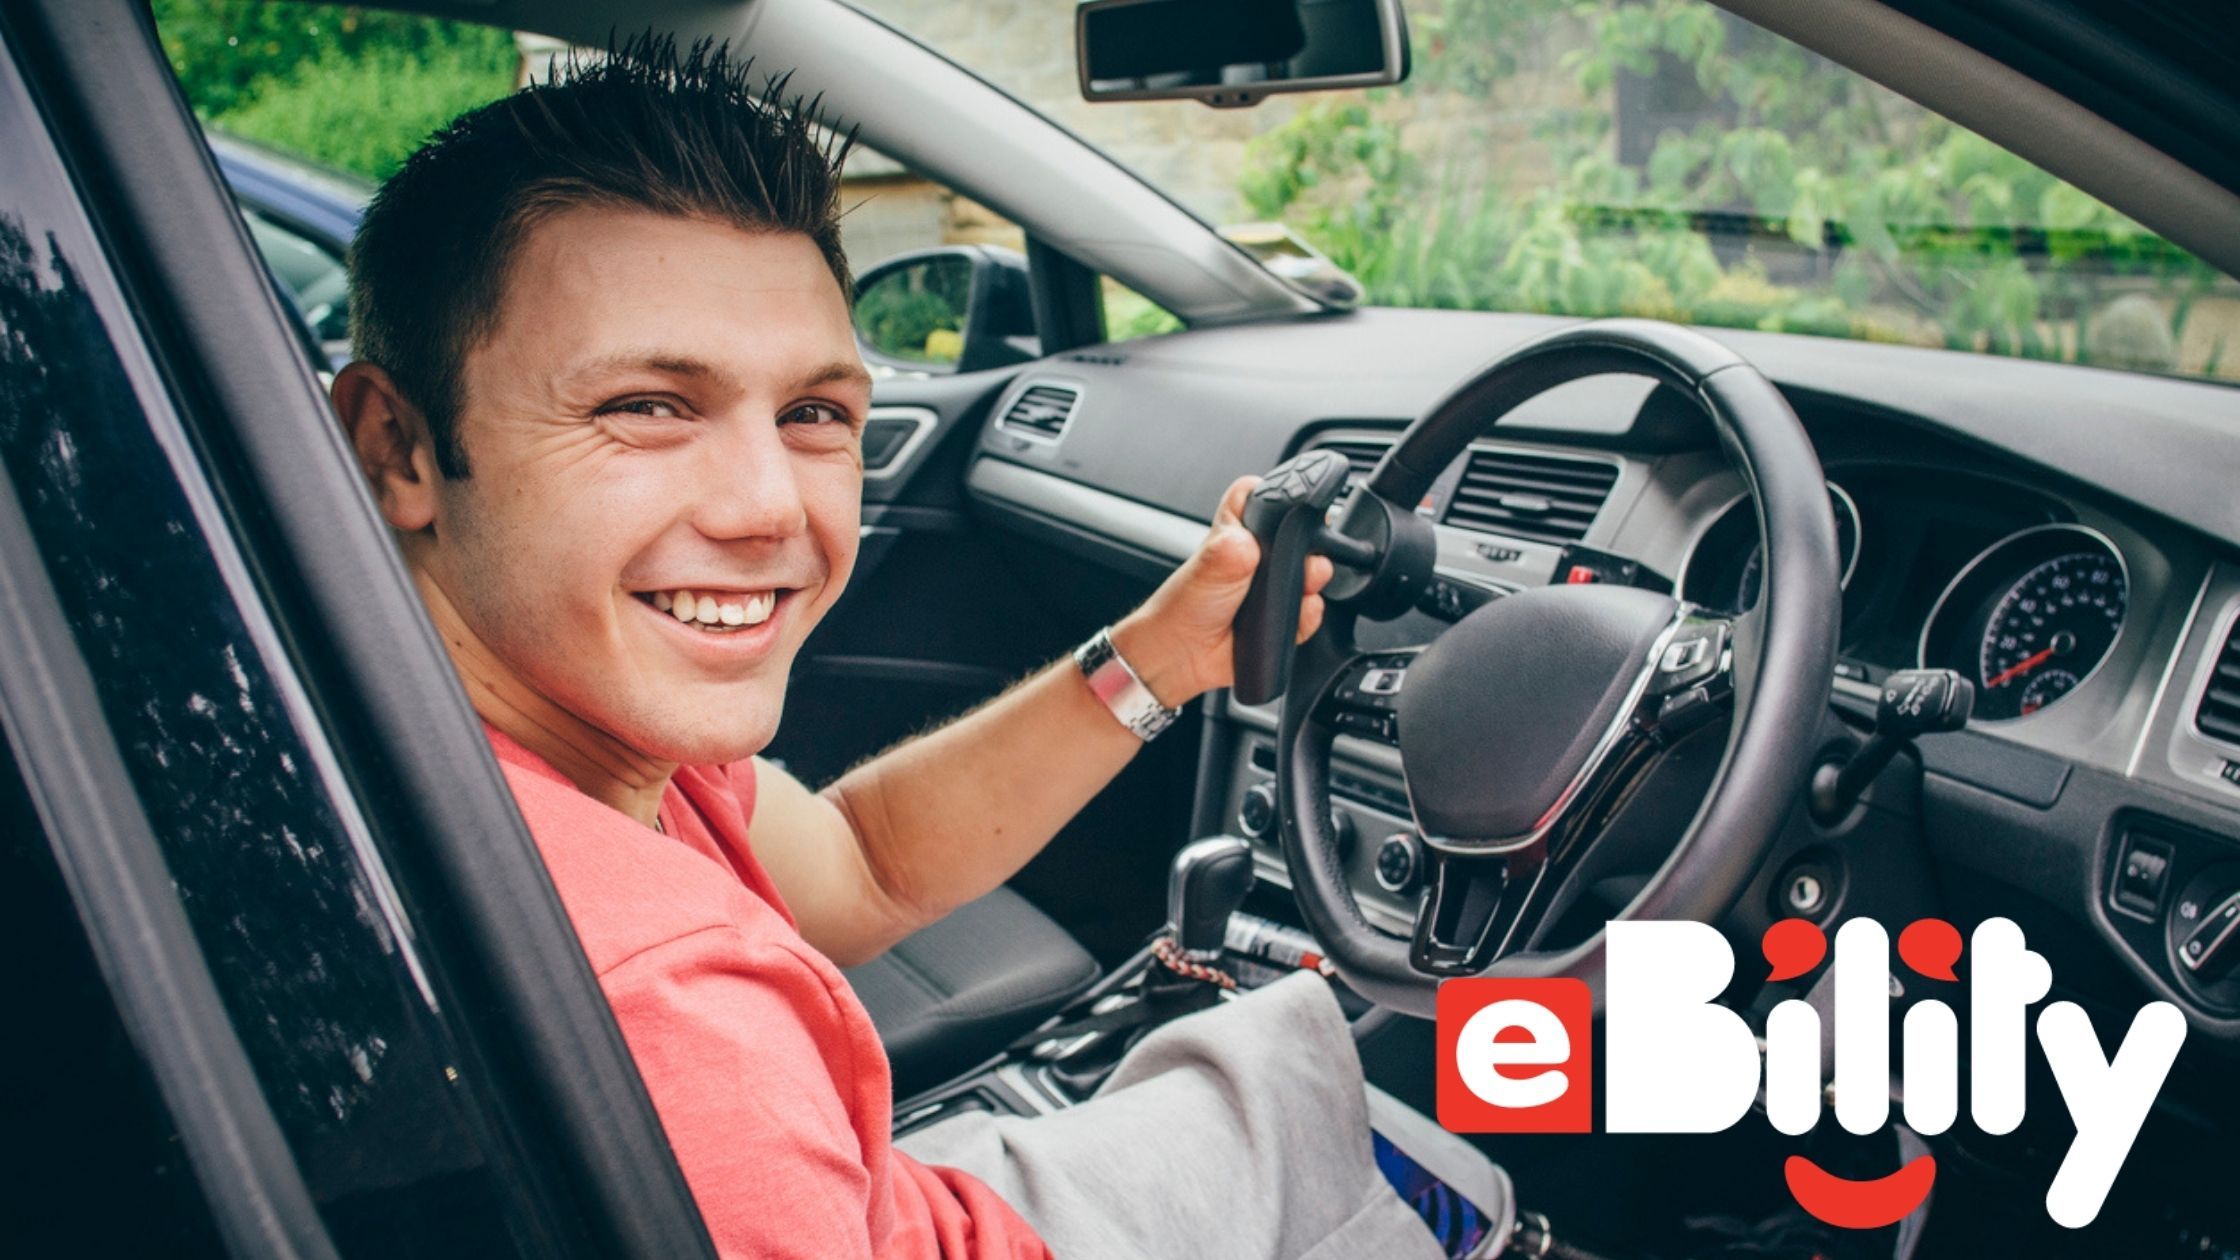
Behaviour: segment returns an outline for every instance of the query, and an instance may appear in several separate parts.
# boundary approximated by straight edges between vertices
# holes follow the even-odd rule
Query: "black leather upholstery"
[[[845,972],[880,1033],[893,1065],[895,1097],[904,1098],[940,1083],[989,1056],[1051,1014],[1100,975],[1097,963],[1064,929],[1009,888],[999,888],[895,945],[885,955]]]

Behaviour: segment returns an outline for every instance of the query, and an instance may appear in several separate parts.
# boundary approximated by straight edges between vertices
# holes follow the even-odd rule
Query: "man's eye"
[[[842,426],[852,426],[852,415],[839,407],[822,403],[805,403],[797,406],[781,414],[779,420],[780,425],[797,424],[838,424]]]
[[[681,413],[673,403],[657,398],[634,398],[622,400],[602,406],[599,410],[601,414],[626,414],[658,418],[669,418],[680,417]]]

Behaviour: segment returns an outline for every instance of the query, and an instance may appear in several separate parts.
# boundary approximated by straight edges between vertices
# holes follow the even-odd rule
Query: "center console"
[[[1334,745],[1331,773],[1334,822],[1343,861],[1364,917],[1376,926],[1404,937],[1411,931],[1421,888],[1424,849],[1411,821],[1397,749],[1384,741],[1340,735]],[[1276,759],[1274,710],[1242,705],[1224,697],[1215,702],[1227,710],[1212,722],[1221,737],[1207,739],[1208,755],[1221,758],[1218,771],[1201,779],[1201,830],[1223,829],[1251,841],[1258,878],[1280,889],[1290,886],[1276,831]]]
[[[1301,968],[1330,973],[1309,936],[1295,928],[1244,909],[1258,882],[1255,873],[1267,859],[1252,841],[1221,834],[1192,843],[1177,854],[1170,873],[1166,926],[1147,945],[1049,1020],[956,1082],[897,1103],[894,1126],[896,1136],[972,1111],[1033,1116],[1069,1107],[1092,1096],[1135,1042],[1163,1023],[1228,1000]],[[1338,984],[1333,987],[1349,1019],[1361,1019],[1372,1007]]]

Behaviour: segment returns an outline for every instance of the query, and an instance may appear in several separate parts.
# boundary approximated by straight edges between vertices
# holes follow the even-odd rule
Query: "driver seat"
[[[1014,891],[1002,886],[897,943],[881,956],[844,972],[881,1036],[892,1066],[894,1098],[903,1099],[936,1086],[995,1054],[1088,988],[1101,975],[1099,965],[1068,932]]]

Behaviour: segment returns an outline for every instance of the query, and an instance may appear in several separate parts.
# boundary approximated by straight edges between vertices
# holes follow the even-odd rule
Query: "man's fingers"
[[[1323,599],[1318,595],[1307,595],[1302,601],[1296,643],[1303,644],[1318,631],[1324,616],[1325,607]]]
[[[1224,493],[1217,508],[1213,523],[1215,529],[1230,523],[1241,523],[1241,510],[1247,498],[1258,483],[1257,476],[1245,476],[1234,480]]]
[[[1334,565],[1329,557],[1317,554],[1309,556],[1305,570],[1305,591],[1310,595],[1322,590],[1334,577]]]

